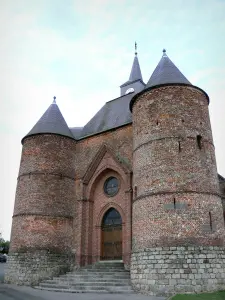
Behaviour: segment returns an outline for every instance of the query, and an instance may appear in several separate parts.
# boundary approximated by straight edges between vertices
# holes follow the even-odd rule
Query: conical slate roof
[[[125,82],[125,83],[120,86],[121,87],[126,86],[134,82],[139,80],[144,84],[143,80],[140,66],[139,61],[137,56],[137,52],[135,52],[135,56],[133,62],[131,71],[130,75],[129,80]]]
[[[72,138],[74,139],[74,138],[65,120],[54,99],[53,103],[52,103],[36,124],[34,126],[31,130],[22,140],[22,142],[27,137],[32,136],[37,134],[48,133],[60,135]]]
[[[149,80],[145,88],[147,89],[147,88],[163,84],[177,83],[178,84],[191,84],[188,80],[179,70],[169,58],[166,54],[166,50],[163,50],[163,55],[157,66],[154,71]]]
[[[129,79],[129,81],[141,80],[143,81],[140,67],[137,55],[135,55],[131,71]]]

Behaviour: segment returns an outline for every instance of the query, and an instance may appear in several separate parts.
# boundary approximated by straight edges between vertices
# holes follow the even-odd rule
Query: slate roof
[[[163,55],[157,66],[151,76],[145,88],[147,89],[147,88],[163,84],[176,83],[187,84],[191,84],[188,80],[179,70],[169,58],[166,54],[166,50],[163,50]]]
[[[140,67],[137,55],[135,55],[131,71],[129,79],[129,81],[134,81],[138,79],[141,79],[143,82],[143,80]]]
[[[105,104],[87,124],[85,125],[80,133],[80,138],[81,138],[98,133],[127,124],[132,123],[132,116],[129,107],[130,100],[131,100],[135,93],[131,93],[126,95],[125,95],[105,103]],[[72,129],[72,133],[76,134],[76,130]]]
[[[78,140],[86,137],[92,135],[112,129],[128,124],[132,123],[132,116],[129,107],[130,103],[132,105],[135,100],[135,95],[138,94],[134,92],[117,98],[106,103],[84,127],[75,127],[69,128],[66,123],[56,103],[53,102],[44,114],[28,134],[23,139],[32,135],[44,133],[52,133],[72,138]],[[165,49],[161,59],[150,78],[145,88],[145,89],[159,85],[173,83],[191,84],[173,63],[166,54]],[[143,82],[141,71],[136,51],[129,79],[126,83],[121,86],[121,87],[134,82],[139,81]]]
[[[144,84],[141,71],[137,55],[136,53],[135,55],[131,71],[130,76],[128,81],[126,81],[123,85],[119,86],[122,87],[131,83],[135,81],[141,80]]]
[[[83,127],[71,127],[69,128],[74,138],[77,140],[80,138],[82,133]]]
[[[43,133],[48,133],[60,135],[65,136],[72,138],[74,138],[61,112],[58,107],[58,105],[54,102],[53,102],[39,120],[34,126],[31,130],[22,140],[22,142],[27,137]]]
[[[218,174],[218,178],[220,182],[221,182],[225,181],[225,179],[222,175]]]

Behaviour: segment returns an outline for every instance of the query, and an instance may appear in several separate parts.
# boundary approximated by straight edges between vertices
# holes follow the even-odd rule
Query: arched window
[[[122,219],[120,214],[116,209],[112,208],[110,208],[105,214],[102,221],[102,226],[111,225],[121,225],[122,223]]]

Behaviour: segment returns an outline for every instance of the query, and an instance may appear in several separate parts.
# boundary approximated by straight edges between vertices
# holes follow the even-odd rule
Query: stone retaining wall
[[[22,285],[33,285],[37,284],[41,281],[47,279],[60,275],[72,270],[75,259],[72,254],[62,254],[48,253],[45,249],[40,251],[23,253],[11,253],[8,258],[7,266],[5,274],[5,283],[8,283]]]
[[[139,292],[150,295],[170,295],[176,293],[200,292],[217,290],[221,289],[225,289],[225,248],[216,246],[192,247],[188,246],[188,247],[162,247],[147,249],[141,252],[133,252],[131,260],[131,281],[134,289]]]

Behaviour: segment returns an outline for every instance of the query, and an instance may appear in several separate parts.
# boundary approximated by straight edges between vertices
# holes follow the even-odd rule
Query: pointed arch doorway
[[[103,217],[101,227],[101,260],[117,260],[122,259],[122,219],[120,214],[116,209],[112,208],[110,208],[105,214]]]

